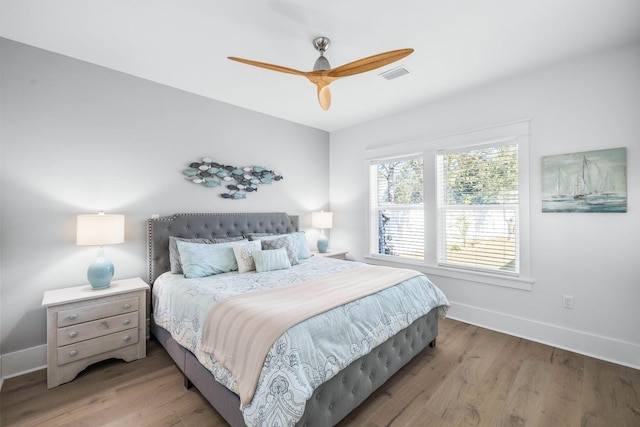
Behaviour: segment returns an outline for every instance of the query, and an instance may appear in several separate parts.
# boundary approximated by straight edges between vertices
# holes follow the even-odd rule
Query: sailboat
[[[597,193],[597,190],[600,185],[601,179],[601,174],[600,169],[596,163],[587,159],[586,156],[583,156],[581,174],[576,177],[574,196],[573,196],[575,200],[585,200],[590,196]]]
[[[608,173],[606,173],[604,177],[600,182],[598,189],[585,197],[586,202],[590,204],[602,204],[606,203],[613,202],[615,197],[616,197],[616,193],[612,191],[612,187],[609,178]]]
[[[601,205],[614,206],[627,203],[625,199],[620,197],[614,190],[610,181],[608,172],[602,173],[601,169],[597,163],[589,160],[583,155],[582,169],[582,173],[577,177],[575,189],[574,200],[579,200],[591,205]]]
[[[570,200],[573,198],[570,191],[570,180],[566,173],[559,168],[557,168],[556,171],[555,182],[555,186],[553,194],[551,194],[551,199],[554,201]]]

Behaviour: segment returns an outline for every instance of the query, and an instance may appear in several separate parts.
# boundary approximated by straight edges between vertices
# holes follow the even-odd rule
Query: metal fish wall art
[[[235,200],[247,198],[245,194],[258,191],[258,186],[264,184],[270,184],[274,181],[280,181],[284,177],[279,173],[261,166],[256,166],[238,167],[229,165],[225,165],[215,162],[211,158],[205,157],[198,162],[194,162],[190,163],[188,168],[182,171],[185,178],[195,184],[199,184],[211,188],[220,186],[224,186],[228,192],[220,194],[222,198]]]

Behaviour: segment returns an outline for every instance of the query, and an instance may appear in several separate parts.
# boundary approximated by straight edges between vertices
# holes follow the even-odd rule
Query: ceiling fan
[[[330,39],[326,37],[318,37],[313,40],[314,47],[319,51],[320,55],[316,60],[312,71],[307,72],[281,66],[235,57],[227,57],[231,60],[275,71],[291,74],[303,76],[310,80],[317,88],[317,94],[319,103],[324,110],[328,110],[331,103],[331,96],[329,88],[329,84],[337,79],[362,73],[381,67],[401,59],[411,54],[414,50],[410,48],[390,51],[360,59],[332,69],[324,54],[330,43]]]

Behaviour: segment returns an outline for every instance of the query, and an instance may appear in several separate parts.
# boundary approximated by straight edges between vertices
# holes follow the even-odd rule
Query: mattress
[[[241,410],[247,426],[268,425],[293,425],[303,416],[306,403],[315,389],[335,376],[338,372],[435,308],[440,316],[444,316],[449,304],[444,294],[424,276],[419,276],[388,289],[331,310],[296,325],[283,334],[272,346],[265,360],[256,392],[251,402]],[[234,392],[237,388],[236,378],[211,355],[201,350],[203,321],[212,306],[227,298],[254,290],[293,285],[363,265],[359,263],[312,256],[289,269],[258,273],[229,273],[195,279],[186,279],[180,274],[164,273],[155,281],[152,294],[154,322],[169,332],[174,340],[193,353],[200,363],[222,384]]]

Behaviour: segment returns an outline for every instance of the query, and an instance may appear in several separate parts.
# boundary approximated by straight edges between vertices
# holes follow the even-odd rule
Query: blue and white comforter
[[[443,318],[450,304],[442,292],[424,276],[419,276],[388,289],[334,309],[309,319],[289,329],[272,347],[267,355],[253,401],[241,410],[247,426],[278,425],[285,426],[295,424],[303,415],[306,403],[315,389],[345,367],[394,335],[434,308],[439,307],[439,315]],[[200,350],[203,322],[212,306],[225,298],[254,290],[286,286],[311,280],[363,264],[318,257],[312,257],[289,269],[260,273],[228,273],[197,279],[185,279],[182,275],[165,273],[156,280],[153,287],[153,314],[155,323],[166,329],[177,342],[192,352],[220,383],[236,393],[236,382],[230,372],[209,354]]]

